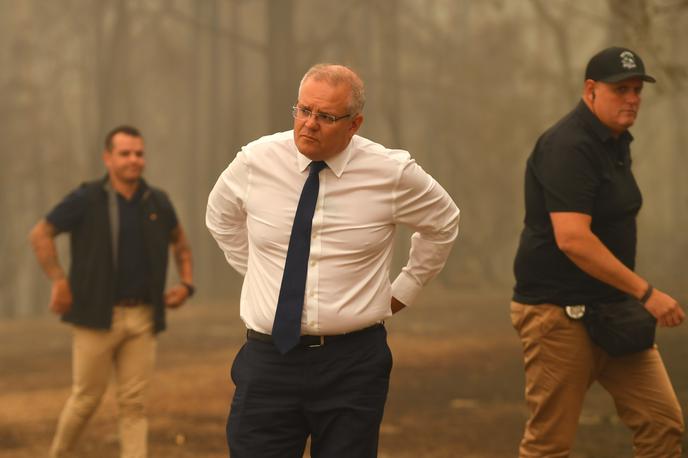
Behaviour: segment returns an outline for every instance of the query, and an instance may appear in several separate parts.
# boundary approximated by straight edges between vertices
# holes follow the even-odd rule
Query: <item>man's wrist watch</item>
[[[187,290],[187,297],[191,297],[193,296],[195,292],[195,288],[192,284],[184,282],[181,282],[181,283]]]

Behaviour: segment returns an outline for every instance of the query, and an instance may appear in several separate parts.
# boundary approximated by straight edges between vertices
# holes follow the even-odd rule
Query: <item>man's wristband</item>
[[[651,284],[648,284],[647,290],[639,300],[640,303],[644,306],[651,296],[653,292],[654,288]]]
[[[195,287],[191,284],[185,282],[181,282],[181,283],[187,290],[187,297],[190,297],[194,295],[195,291]]]

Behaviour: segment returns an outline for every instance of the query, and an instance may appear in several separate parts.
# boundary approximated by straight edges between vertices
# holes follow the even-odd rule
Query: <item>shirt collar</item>
[[[149,193],[149,186],[143,178],[139,178],[139,184],[136,191],[134,195],[134,199],[136,199],[140,196],[147,197]],[[110,185],[109,175],[106,173],[101,182],[103,187],[107,192],[114,191],[111,184]]]
[[[353,148],[352,149],[353,137],[352,139],[344,150],[334,156],[329,158],[325,161],[329,169],[334,173],[337,178],[340,178],[350,160]],[[303,172],[311,165],[312,160],[300,153],[297,148],[297,164],[299,171]]]
[[[612,134],[611,130],[600,121],[597,117],[588,107],[585,103],[581,100],[575,109],[576,113],[583,121],[602,142],[617,141],[617,140]],[[618,141],[629,143],[633,140],[633,137],[627,129],[619,136]]]

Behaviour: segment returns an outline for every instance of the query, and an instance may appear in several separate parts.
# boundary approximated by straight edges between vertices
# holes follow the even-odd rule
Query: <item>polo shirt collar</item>
[[[136,197],[139,195],[143,196],[147,196],[149,192],[149,187],[147,183],[143,178],[139,178],[139,185],[134,195]],[[106,173],[102,180],[102,185],[106,192],[114,191],[110,183],[109,177]]]
[[[337,178],[340,178],[350,160],[353,148],[352,147],[354,140],[352,137],[352,139],[344,150],[334,156],[329,158],[325,161],[329,169],[334,173]],[[297,148],[297,164],[299,171],[303,172],[311,165],[312,160],[300,153]]]
[[[575,112],[600,140],[605,143],[609,141],[617,141],[617,139],[612,134],[611,130],[600,121],[597,117],[588,107],[585,103],[581,100],[575,109]],[[633,139],[633,137],[627,129],[619,136],[618,140],[629,144]]]

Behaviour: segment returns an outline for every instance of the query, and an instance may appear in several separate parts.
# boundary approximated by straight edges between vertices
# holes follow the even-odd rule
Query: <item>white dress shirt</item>
[[[407,151],[389,149],[355,135],[344,151],[326,161],[328,167],[320,171],[320,187],[314,217],[302,320],[302,334],[321,335],[339,334],[361,329],[389,317],[392,295],[406,305],[411,305],[422,287],[442,269],[458,233],[459,210],[445,190],[412,159]],[[209,196],[205,223],[231,266],[244,276],[240,305],[240,316],[248,328],[269,334],[272,328],[294,216],[303,184],[307,178],[310,159],[299,153],[293,139],[293,130],[261,138],[243,147],[219,178]],[[397,224],[407,225],[414,231],[408,262],[392,284],[389,277],[395,231]]]

